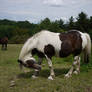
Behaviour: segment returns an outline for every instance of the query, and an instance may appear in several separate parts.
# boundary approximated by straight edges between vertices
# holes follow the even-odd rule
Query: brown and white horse
[[[2,37],[4,38],[0,38],[0,44],[2,44],[2,50],[7,50],[8,38],[6,37]]]
[[[54,72],[51,59],[52,59],[53,56],[59,57],[63,58],[64,57],[70,56],[68,55],[73,54],[74,58],[74,61],[72,66],[68,73],[64,76],[66,77],[70,77],[71,76],[73,72],[77,74],[80,72],[80,56],[79,56],[83,51],[84,55],[84,62],[88,63],[89,62],[89,58],[91,53],[91,41],[90,37],[87,33],[83,33],[79,31],[75,30],[72,30],[68,32],[64,33],[54,33],[47,30],[44,30],[36,34],[32,37],[27,40],[22,49],[20,53],[18,61],[20,64],[20,66],[24,65],[25,67],[34,68],[35,70],[35,74],[31,77],[34,77],[34,79],[41,68],[41,63],[43,58],[45,57],[47,59],[50,70],[50,76],[47,78],[53,80],[54,74]],[[38,64],[36,61],[34,57],[33,58],[33,54],[34,56],[36,53],[39,58]],[[75,72],[74,70],[75,67]]]

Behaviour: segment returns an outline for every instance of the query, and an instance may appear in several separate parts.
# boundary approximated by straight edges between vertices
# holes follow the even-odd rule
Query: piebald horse
[[[74,57],[74,60],[72,66],[69,71],[65,76],[65,77],[69,77],[71,76],[73,72],[77,74],[80,72],[80,53],[82,53],[83,51],[84,57],[84,62],[88,63],[89,62],[89,58],[91,53],[91,41],[90,37],[87,33],[83,33],[79,31],[75,30],[71,30],[67,32],[63,33],[57,33],[51,32],[47,30],[42,30],[42,31],[37,33],[26,41],[20,53],[18,61],[20,65],[20,67],[24,66],[26,67],[35,69],[35,72],[32,77],[34,77],[35,78],[38,74],[41,69],[42,58],[43,59],[45,57],[47,59],[50,70],[50,76],[47,78],[53,80],[54,76],[55,76],[52,64],[52,57],[54,56],[64,58],[62,57],[66,57],[70,55],[71,53]],[[37,63],[34,57],[32,57],[36,54],[39,58],[38,62]]]

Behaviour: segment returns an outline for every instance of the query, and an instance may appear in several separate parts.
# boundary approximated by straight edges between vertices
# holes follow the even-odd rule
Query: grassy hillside
[[[0,49],[0,92],[92,92],[92,68],[91,64],[87,65],[81,65],[81,73],[78,75],[74,75],[70,78],[68,79],[64,78],[64,74],[68,72],[68,71],[71,66],[72,62],[71,63],[72,59],[71,56],[67,58],[63,59],[53,57],[53,64],[56,76],[56,78],[52,81],[47,79],[47,78],[49,75],[49,69],[46,60],[44,59],[42,70],[40,73],[40,74],[39,78],[35,79],[32,79],[31,77],[33,73],[33,72],[32,68],[31,70],[24,68],[24,69],[26,72],[25,73],[19,69],[19,67],[17,61],[20,50],[22,46],[23,45],[17,44],[19,45],[9,45],[7,51],[1,51]],[[12,87],[10,86],[13,82],[15,84]]]

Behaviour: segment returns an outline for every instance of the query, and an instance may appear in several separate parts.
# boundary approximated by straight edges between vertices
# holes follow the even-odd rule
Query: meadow
[[[81,64],[81,71],[79,75],[74,75],[73,73],[73,76],[69,78],[68,79],[64,78],[65,73],[67,73],[69,69],[70,68],[72,63],[71,61],[73,60],[72,56],[66,57],[68,58],[60,59],[62,58],[57,58],[53,57],[53,65],[55,72],[56,77],[55,78],[52,82],[52,80],[48,80],[47,78],[49,75],[49,70],[48,65],[45,59],[44,60],[42,65],[42,69],[38,78],[34,79],[31,77],[34,71],[35,70],[24,68],[25,72],[20,70],[19,67],[17,60],[22,46],[21,44],[9,44],[8,46],[8,50],[6,51],[2,51],[0,48],[0,92],[92,92],[92,60],[90,60],[90,64],[86,65]],[[11,83],[14,82],[14,85],[11,86]],[[37,56],[36,57],[37,59]]]

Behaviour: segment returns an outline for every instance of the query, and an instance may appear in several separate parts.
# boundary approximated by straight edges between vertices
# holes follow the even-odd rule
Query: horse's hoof
[[[69,74],[65,74],[65,78],[70,78],[71,76]]]
[[[37,76],[33,75],[32,74],[32,78],[35,78],[33,79],[38,78]]]
[[[79,74],[78,71],[74,71],[73,73],[77,75]]]
[[[52,76],[49,76],[48,78],[49,80],[53,80]]]
[[[10,87],[16,86],[15,85],[15,81],[12,80],[10,83]]]

